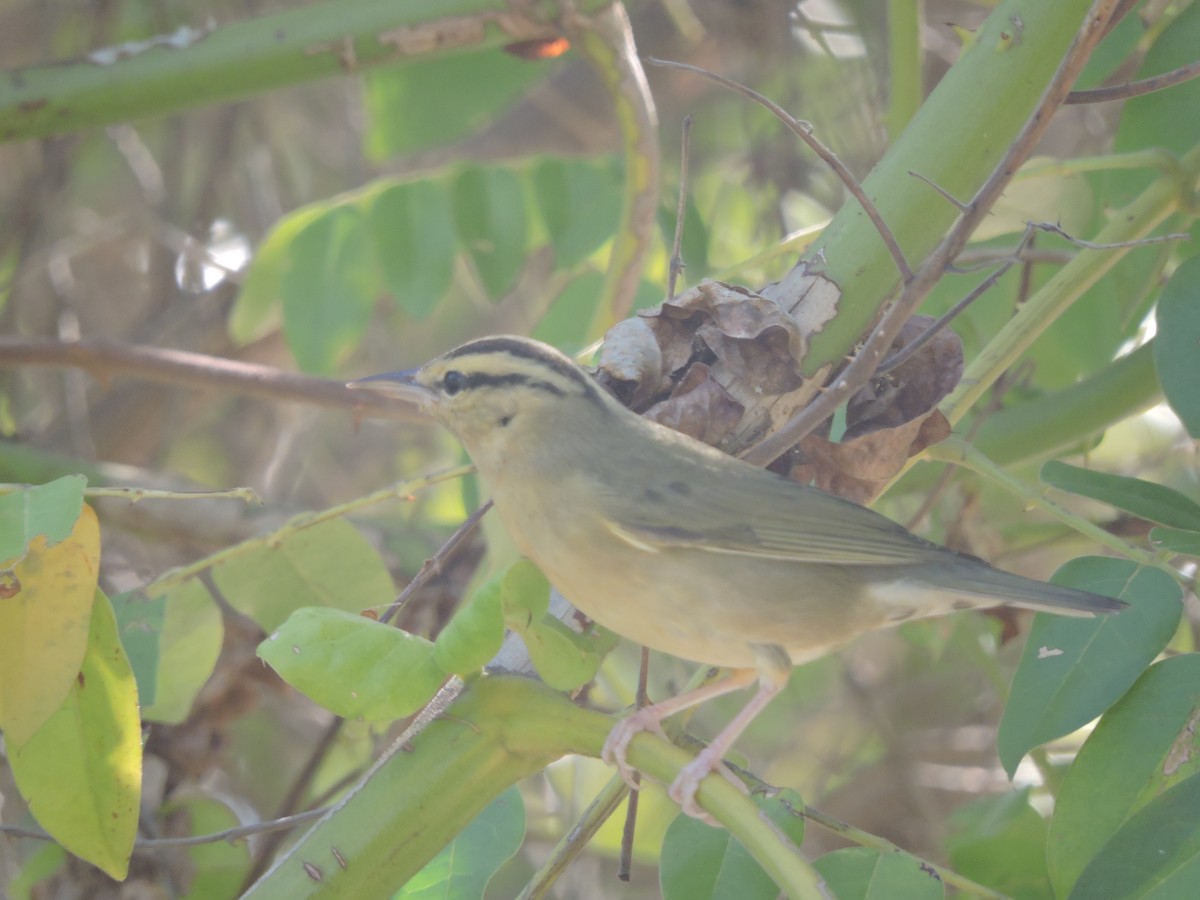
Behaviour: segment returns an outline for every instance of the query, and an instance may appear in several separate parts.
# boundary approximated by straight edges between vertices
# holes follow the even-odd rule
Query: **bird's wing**
[[[693,473],[709,477],[670,480],[644,485],[642,501],[632,508],[620,498],[629,496],[628,490],[610,493],[599,510],[608,529],[620,539],[649,552],[688,547],[714,552],[801,562],[866,565],[904,565],[954,553],[916,537],[892,520],[857,504],[763,471],[760,478],[738,477],[735,484],[721,480],[719,471]],[[743,510],[743,514],[731,515],[731,509]]]

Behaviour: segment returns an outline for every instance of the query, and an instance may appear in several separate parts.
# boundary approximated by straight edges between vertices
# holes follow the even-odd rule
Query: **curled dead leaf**
[[[644,408],[645,404],[670,386],[661,349],[653,331],[643,318],[631,318],[618,323],[607,332],[600,353],[596,376],[600,383],[629,407],[636,410]]]
[[[962,374],[964,361],[961,340],[953,331],[944,328],[920,348],[913,357],[891,372],[874,379],[851,399],[847,411],[847,436],[852,437],[883,428],[893,428],[923,417],[957,386]],[[891,348],[891,353],[898,353],[927,331],[935,320],[928,316],[914,316],[907,322]]]
[[[810,434],[799,444],[800,461],[793,461],[787,475],[795,480],[814,485],[836,495],[864,504],[873,500],[890,479],[899,473],[908,459],[949,436],[951,429],[945,417],[935,408],[923,416],[892,428],[883,428],[837,443],[815,434]]]
[[[711,445],[719,445],[736,427],[743,413],[743,406],[736,400],[712,377],[710,368],[702,363],[695,363],[688,368],[684,376],[676,385],[670,397],[652,406],[645,414],[647,418]]]

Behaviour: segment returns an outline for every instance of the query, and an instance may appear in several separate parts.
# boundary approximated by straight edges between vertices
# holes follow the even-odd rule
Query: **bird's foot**
[[[616,767],[622,778],[632,790],[639,790],[639,784],[634,778],[634,770],[626,758],[627,749],[632,738],[641,732],[648,731],[666,739],[658,718],[653,713],[651,707],[645,707],[619,721],[613,728],[605,742],[601,755],[603,761]]]
[[[679,805],[684,813],[714,827],[720,827],[719,823],[709,814],[700,807],[696,801],[696,794],[703,779],[713,773],[722,775],[744,794],[749,793],[745,785],[724,764],[720,749],[710,745],[698,754],[696,758],[683,767],[668,789],[668,796]]]

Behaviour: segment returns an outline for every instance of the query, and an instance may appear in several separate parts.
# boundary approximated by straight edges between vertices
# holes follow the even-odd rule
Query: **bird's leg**
[[[605,762],[616,766],[622,777],[633,790],[639,789],[632,779],[632,768],[625,757],[629,743],[636,734],[645,731],[651,731],[665,738],[660,724],[662,720],[676,713],[709,700],[743,688],[752,683],[758,674],[755,669],[739,669],[733,671],[725,678],[669,699],[644,707],[621,720],[615,725],[605,742],[601,756]]]
[[[791,668],[790,656],[781,648],[773,645],[755,646],[758,663],[757,675],[759,686],[755,695],[694,760],[686,765],[668,789],[669,797],[679,804],[684,813],[713,825],[717,823],[697,805],[695,798],[700,783],[709,773],[718,772],[732,778],[721,765],[724,757],[737,738],[770,701],[786,684]]]

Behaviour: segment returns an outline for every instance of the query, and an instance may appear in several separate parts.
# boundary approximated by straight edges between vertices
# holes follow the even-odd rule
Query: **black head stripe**
[[[536,343],[523,341],[507,337],[489,337],[470,342],[450,351],[443,356],[444,360],[461,359],[492,354],[503,354],[514,358],[533,362],[550,370],[578,387],[581,393],[589,399],[602,405],[598,386],[576,366],[568,360]],[[469,373],[469,386],[473,387],[509,384],[523,384],[561,396],[566,393],[558,386],[525,373],[492,374],[484,372]]]
[[[514,385],[524,385],[539,390],[545,391],[556,396],[565,396],[565,392],[557,386],[546,381],[530,377],[526,375],[517,373],[497,375],[481,372],[474,372],[466,376],[464,388],[468,390],[484,387],[492,387]]]

